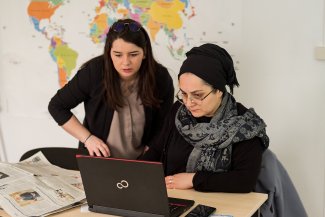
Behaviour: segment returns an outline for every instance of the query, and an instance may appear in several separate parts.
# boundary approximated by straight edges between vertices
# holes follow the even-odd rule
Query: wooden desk
[[[192,190],[168,190],[168,195],[172,197],[184,198],[185,199],[191,199],[195,201],[194,207],[198,204],[203,204],[215,207],[217,208],[217,214],[228,214],[234,217],[248,217],[252,216],[267,199],[267,194],[255,193],[242,194],[222,193],[205,193],[199,192]],[[113,215],[108,215],[89,212],[80,213],[80,207],[77,207],[51,216],[55,217],[90,217],[111,216]],[[4,211],[0,210],[0,217],[9,217]],[[184,217],[186,213],[182,215]]]

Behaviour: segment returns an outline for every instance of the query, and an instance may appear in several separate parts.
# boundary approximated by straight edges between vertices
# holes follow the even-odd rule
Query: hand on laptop
[[[165,181],[167,189],[188,189],[193,188],[193,183],[192,181],[195,174],[196,173],[179,173],[171,176],[167,176],[165,177]]]
[[[91,137],[86,141],[85,146],[87,148],[90,155],[91,156],[100,156],[109,157],[110,155],[110,151],[108,147],[102,140],[97,137],[93,135],[91,135]]]

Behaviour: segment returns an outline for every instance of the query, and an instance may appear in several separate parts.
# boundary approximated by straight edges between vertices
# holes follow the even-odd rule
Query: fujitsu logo
[[[129,184],[126,180],[122,180],[116,184],[117,188],[121,189],[126,188],[128,188]]]

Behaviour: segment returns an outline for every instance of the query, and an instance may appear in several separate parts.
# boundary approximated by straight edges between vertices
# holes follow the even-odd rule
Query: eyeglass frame
[[[139,23],[135,22],[118,22],[112,25],[112,29],[114,32],[121,33],[127,30],[125,29],[127,29],[131,32],[138,32],[140,31],[142,27]],[[135,27],[137,27],[137,29],[133,29],[129,26],[131,25]],[[121,30],[118,30],[117,28],[118,26],[121,27]]]
[[[186,100],[183,100],[183,96],[182,99],[178,96],[180,92],[184,92],[180,89],[179,90],[175,96],[178,101],[183,104],[187,104],[186,103],[189,98],[190,102],[194,103],[192,102],[201,102],[209,96],[212,92],[218,90],[214,88],[208,93],[208,94],[203,97],[199,99],[195,99],[194,97],[194,100],[192,95],[192,97],[190,96],[186,97]]]

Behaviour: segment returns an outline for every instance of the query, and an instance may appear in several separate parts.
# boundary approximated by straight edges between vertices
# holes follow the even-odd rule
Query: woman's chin
[[[198,118],[203,116],[203,114],[201,112],[197,111],[191,111],[192,116]]]

